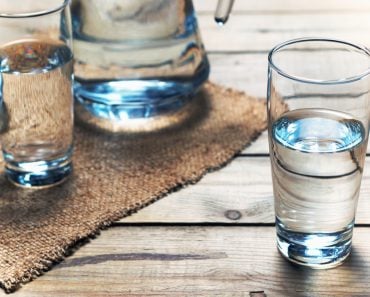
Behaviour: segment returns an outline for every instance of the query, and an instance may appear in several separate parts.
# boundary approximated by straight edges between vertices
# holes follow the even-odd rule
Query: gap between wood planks
[[[299,15],[316,14],[314,15],[321,14],[346,14],[350,13],[363,14],[369,14],[370,10],[366,9],[361,11],[354,9],[343,10],[335,9],[330,9],[322,10],[318,9],[314,10],[254,10],[242,10],[232,11],[232,15],[246,15],[244,16],[253,15],[262,15],[260,16],[269,15]],[[211,10],[207,11],[196,11],[197,15],[208,16],[213,16],[214,11]]]
[[[168,222],[137,222],[139,223],[131,222],[127,223],[119,221],[111,223],[113,224],[108,227],[169,227],[225,227],[275,227],[275,223],[236,223],[214,222],[207,222],[203,223],[199,222],[191,222],[187,223],[175,222],[174,223]],[[355,228],[366,228],[370,227],[370,224],[355,224]]]

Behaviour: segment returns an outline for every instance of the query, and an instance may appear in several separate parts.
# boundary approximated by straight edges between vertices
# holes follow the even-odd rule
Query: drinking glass
[[[53,0],[45,1],[23,0],[2,0],[0,6],[0,139],[6,168],[5,172],[9,180],[17,185],[27,187],[43,187],[62,182],[71,172],[72,137],[73,123],[72,64],[71,35],[71,20],[69,8],[69,0]]]
[[[275,206],[278,250],[284,257],[293,262],[314,268],[329,268],[341,264],[350,253],[353,226],[367,147],[369,120],[370,53],[366,48],[344,41],[329,39],[308,38],[288,41],[273,48],[269,54],[267,97],[268,101],[269,139]]]

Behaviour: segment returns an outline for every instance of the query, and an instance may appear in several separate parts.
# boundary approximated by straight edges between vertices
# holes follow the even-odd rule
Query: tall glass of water
[[[69,0],[51,0],[45,1],[23,0],[2,0],[0,6],[0,138],[4,160],[6,165],[6,174],[9,180],[15,184],[26,187],[43,187],[62,182],[71,172],[72,135],[73,123],[72,65],[71,36],[71,19],[69,9]]]
[[[345,41],[309,38],[292,40],[274,47],[269,54],[268,81],[268,101],[269,139],[275,206],[278,249],[283,256],[293,262],[314,268],[329,268],[341,264],[350,253],[353,228],[367,145],[369,121],[370,53],[366,48]]]

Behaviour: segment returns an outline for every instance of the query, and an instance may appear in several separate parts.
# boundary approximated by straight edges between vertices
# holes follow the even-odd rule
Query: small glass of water
[[[45,1],[23,0],[2,0],[0,6],[0,137],[7,178],[16,185],[27,187],[43,187],[53,185],[61,182],[71,173],[72,134],[73,126],[72,60],[71,19],[69,8],[69,0],[53,0]]]
[[[292,262],[314,268],[329,268],[341,264],[350,252],[355,215],[367,147],[369,122],[370,52],[365,48],[348,42],[330,39],[308,38],[288,41],[273,48],[269,54],[268,81],[268,109],[270,154],[274,192],[278,249],[283,256]]]

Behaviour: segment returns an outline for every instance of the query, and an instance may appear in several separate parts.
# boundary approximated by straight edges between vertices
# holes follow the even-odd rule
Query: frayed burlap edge
[[[177,183],[169,185],[151,198],[143,204],[137,203],[124,210],[111,214],[107,219],[93,227],[92,232],[87,232],[71,240],[70,244],[57,248],[49,253],[48,256],[42,258],[34,265],[36,266],[24,272],[22,276],[17,278],[16,277],[3,280],[0,280],[0,287],[4,289],[6,293],[13,293],[27,283],[35,279],[51,269],[55,265],[61,262],[67,257],[71,255],[82,246],[86,244],[91,240],[99,236],[101,230],[103,230],[110,226],[116,221],[128,216],[148,206],[171,193],[178,191],[189,185],[195,184],[203,178],[208,173],[221,169],[231,162],[241,151],[252,144],[267,127],[267,118],[265,118],[259,132],[255,131],[245,143],[239,147],[235,149],[233,153],[228,155],[225,154],[219,162],[215,165],[211,165],[202,169],[200,172],[185,180],[180,178]],[[226,91],[236,91],[227,87]],[[249,96],[242,92],[237,92],[241,95]],[[211,82],[207,84],[213,85]]]
[[[157,196],[153,197],[148,203],[134,207],[128,211],[126,210],[120,213],[112,215],[109,219],[96,226],[96,230],[86,234],[80,238],[75,238],[72,243],[56,250],[49,255],[51,256],[41,259],[37,266],[24,273],[23,277],[19,279],[9,279],[4,281],[0,281],[0,287],[4,289],[6,293],[12,293],[19,289],[23,285],[35,279],[51,269],[52,267],[61,262],[67,257],[72,255],[77,249],[86,244],[92,239],[96,238],[100,233],[100,231],[105,229],[112,225],[112,223],[135,213],[172,193],[181,190],[187,186],[195,184],[201,180],[206,174],[219,170],[229,164],[240,152],[253,143],[257,139],[261,132],[253,134],[251,143],[246,143],[243,147],[236,151],[234,155],[227,159],[222,164],[204,170],[200,175],[184,182],[181,182],[166,189]]]

